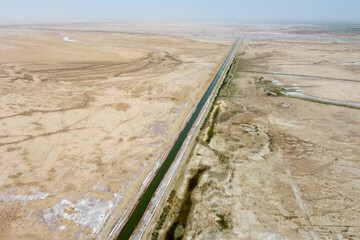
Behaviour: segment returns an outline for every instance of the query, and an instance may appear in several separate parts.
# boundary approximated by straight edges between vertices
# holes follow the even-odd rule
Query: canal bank
[[[216,75],[214,79],[196,108],[190,119],[184,127],[174,145],[171,149],[161,167],[151,181],[146,190],[131,213],[125,224],[117,224],[108,238],[112,239],[119,233],[117,239],[141,239],[142,237],[147,238],[146,230],[152,218],[159,212],[156,206],[161,206],[162,201],[167,198],[167,190],[171,180],[176,179],[176,170],[181,167],[181,160],[186,158],[188,155],[195,138],[204,119],[210,109],[210,107],[232,62],[239,44],[239,40],[234,44],[230,53]]]

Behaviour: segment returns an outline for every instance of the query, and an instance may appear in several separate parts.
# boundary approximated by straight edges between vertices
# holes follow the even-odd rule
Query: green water
[[[201,100],[192,116],[183,130],[180,134],[177,140],[168,155],[164,162],[141,198],[139,202],[135,208],[132,212],[130,217],[128,221],[120,233],[117,239],[120,240],[128,240],[142,217],[152,197],[167,171],[171,165],[175,158],[182,145],[199,114],[224,70],[227,64],[230,60],[236,48],[240,41],[238,41],[232,50],[217,74],[209,87]]]

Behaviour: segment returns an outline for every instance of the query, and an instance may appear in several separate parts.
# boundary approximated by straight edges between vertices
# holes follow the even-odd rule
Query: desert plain
[[[129,23],[79,23],[75,24],[38,24],[0,26],[0,33],[0,239],[106,239],[118,220],[126,218],[149,177],[157,169],[227,55],[235,38],[239,37],[242,43],[234,62],[188,158],[184,160],[179,178],[174,178],[161,205],[157,206],[154,216],[142,239],[337,239],[360,239],[360,171],[359,167],[360,155],[360,33],[351,25],[294,25],[202,23],[159,23],[151,24]]]
[[[29,26],[1,27],[0,32],[0,170],[0,239],[92,239],[97,236],[106,236],[116,222],[132,205],[145,180],[161,162],[166,152],[171,146],[179,131],[210,83],[219,66],[228,53],[229,43],[212,43],[163,35],[139,34],[129,34],[117,31],[88,31],[82,24],[78,30],[71,25],[65,31],[60,24],[50,28]]]
[[[261,35],[244,42],[220,91],[216,100],[179,178],[174,181],[162,209],[158,210],[157,216],[144,239],[257,239],[261,240],[310,239],[360,239],[360,187],[359,183],[360,177],[360,77],[360,45],[358,41],[335,41],[337,33],[327,39],[317,39],[320,34],[311,34],[294,38],[287,35],[277,38]]]

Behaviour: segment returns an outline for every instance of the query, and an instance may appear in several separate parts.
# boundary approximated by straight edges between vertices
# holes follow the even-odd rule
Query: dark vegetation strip
[[[207,137],[206,142],[209,143],[210,143],[211,140],[214,134],[214,130],[216,118],[220,110],[220,108],[221,107],[217,106],[212,114],[212,116],[209,128],[207,133]]]
[[[186,227],[186,226],[192,205],[192,201],[191,196],[193,191],[198,184],[200,178],[203,173],[207,170],[208,170],[208,167],[203,167],[199,169],[198,169],[196,173],[190,180],[183,200],[182,203],[178,216],[167,232],[165,236],[165,240],[177,240],[182,239],[183,234]],[[176,229],[177,233],[175,234]]]
[[[234,60],[229,67],[228,71],[226,73],[224,80],[221,85],[219,89],[218,93],[215,97],[214,99],[214,103],[217,101],[217,100],[219,96],[226,86],[230,78],[230,76],[229,74],[234,65],[237,60],[235,56]],[[203,130],[206,125],[207,122],[209,122],[209,118],[211,117],[211,113],[212,113],[214,109],[214,105],[213,103],[210,108],[209,113],[206,117],[203,124],[200,129],[201,130]]]
[[[153,240],[157,240],[159,236],[159,232],[158,232],[162,227],[167,217],[172,210],[172,208],[174,205],[177,197],[176,196],[176,191],[174,190],[170,193],[165,206],[162,213],[161,214],[155,228],[156,229],[152,234],[151,239]]]

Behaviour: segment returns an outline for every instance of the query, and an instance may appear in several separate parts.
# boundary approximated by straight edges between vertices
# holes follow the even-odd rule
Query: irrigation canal
[[[190,119],[180,134],[174,145],[160,168],[147,188],[136,206],[131,213],[130,217],[118,236],[117,240],[126,240],[130,238],[139,221],[140,221],[151,199],[157,188],[161,182],[164,176],[174,160],[178,152],[181,148],[184,141],[207,100],[211,94],[213,90],[225,69],[228,63],[231,59],[240,41],[238,40],[215,77],[199,103],[197,106],[195,111]]]

